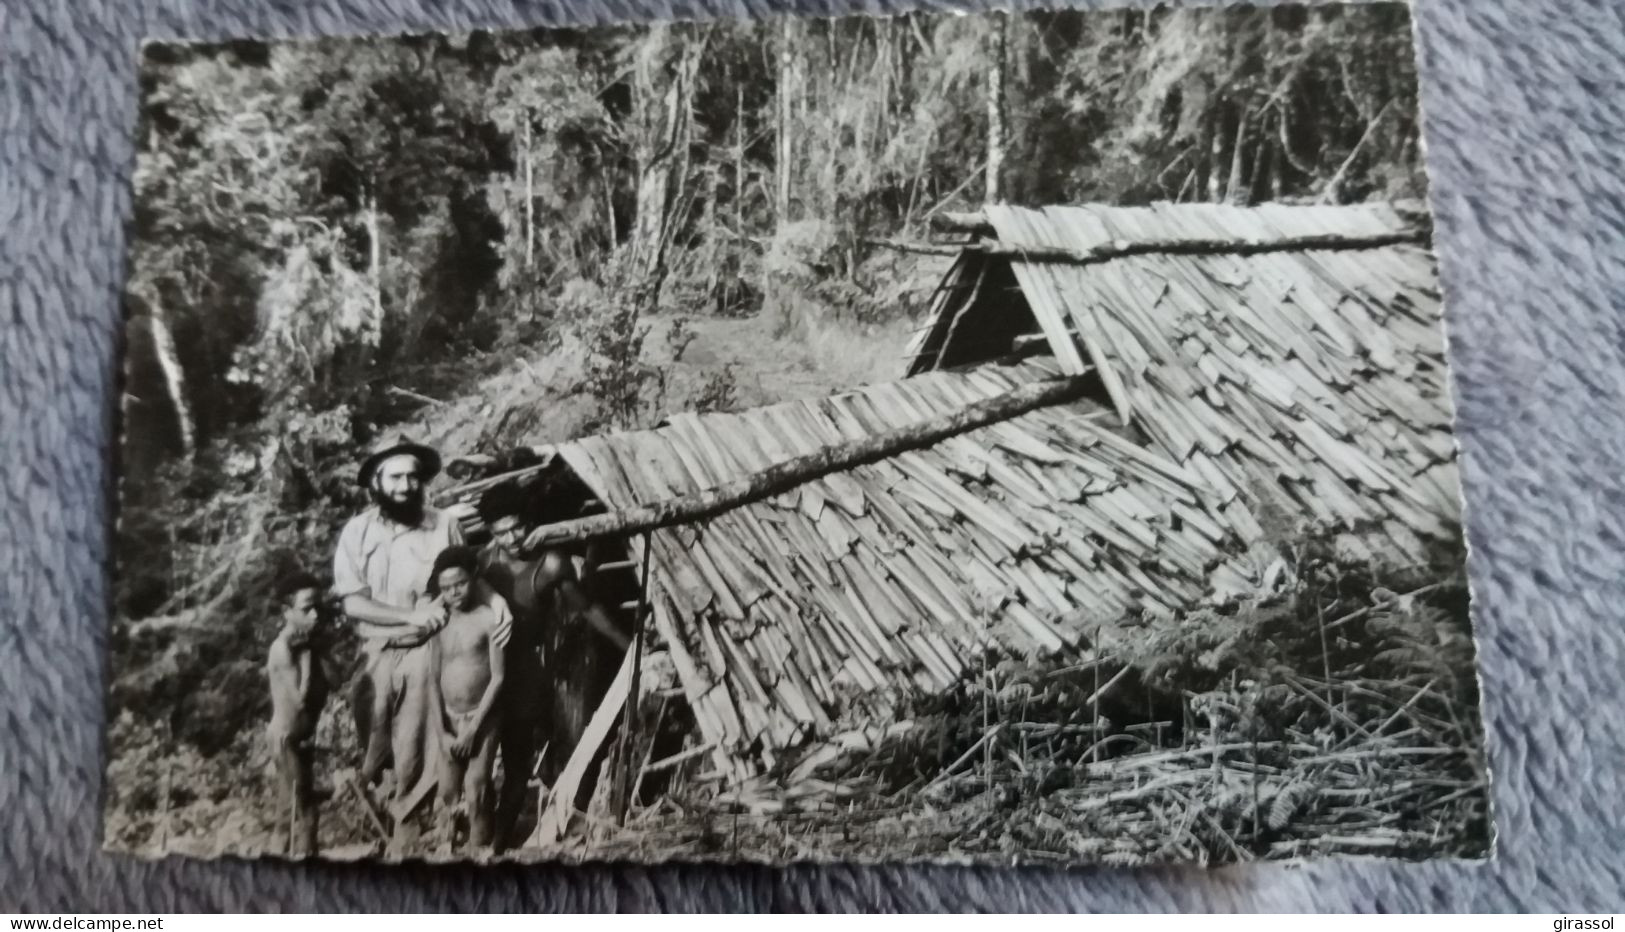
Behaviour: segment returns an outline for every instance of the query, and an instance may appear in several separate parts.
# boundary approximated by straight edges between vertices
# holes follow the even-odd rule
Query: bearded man
[[[418,833],[411,816],[434,791],[440,739],[435,717],[440,707],[434,635],[448,623],[449,606],[430,593],[429,582],[434,561],[441,551],[463,541],[456,517],[426,505],[424,487],[441,469],[439,453],[402,435],[381,443],[361,464],[356,482],[368,491],[372,505],[348,521],[341,532],[334,557],[334,589],[361,640],[363,663],[351,685],[351,700],[364,753],[361,776],[369,786],[378,786],[386,767],[392,769],[394,789],[388,806],[395,823],[392,845],[399,850],[411,845]]]

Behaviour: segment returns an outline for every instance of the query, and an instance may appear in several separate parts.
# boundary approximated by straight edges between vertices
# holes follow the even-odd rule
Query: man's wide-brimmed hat
[[[393,456],[407,454],[414,456],[419,462],[423,471],[420,478],[425,484],[441,470],[441,458],[437,451],[402,434],[395,434],[381,440],[366,459],[361,463],[357,476],[357,484],[363,487],[369,487],[375,471],[382,462]]]

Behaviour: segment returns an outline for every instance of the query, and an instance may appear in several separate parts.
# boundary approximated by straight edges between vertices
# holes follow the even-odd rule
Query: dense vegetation
[[[940,266],[894,246],[922,239],[930,215],[995,199],[1030,204],[1100,201],[1317,199],[1335,202],[1422,194],[1413,58],[1406,9],[1385,5],[727,22],[616,29],[146,48],[128,299],[130,327],[113,715],[123,720],[112,750],[157,738],[175,753],[210,755],[239,745],[260,711],[257,652],[269,638],[268,581],[287,564],[324,561],[337,524],[355,505],[350,459],[382,426],[415,418],[432,433],[456,419],[468,442],[500,443],[636,425],[665,409],[727,407],[889,374],[873,368],[934,286]],[[707,343],[721,320],[760,335],[749,347]],[[672,381],[685,352],[709,374]],[[501,405],[490,385],[507,377]]]

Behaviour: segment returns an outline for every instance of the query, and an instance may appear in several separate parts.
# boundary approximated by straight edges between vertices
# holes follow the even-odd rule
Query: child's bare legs
[[[466,762],[457,760],[447,749],[442,752],[439,767],[437,795],[436,834],[438,843],[449,845],[454,838],[455,820],[459,802],[464,798],[464,788],[468,766]]]
[[[489,850],[494,842],[495,802],[492,777],[496,749],[495,730],[488,725],[485,734],[479,740],[465,770],[462,787],[464,800],[467,800],[470,824],[469,846]]]
[[[280,743],[279,768],[284,800],[288,802],[290,823],[287,853],[289,857],[298,858],[313,856],[317,849],[317,813],[312,784],[312,766],[309,749],[292,740],[285,739]]]

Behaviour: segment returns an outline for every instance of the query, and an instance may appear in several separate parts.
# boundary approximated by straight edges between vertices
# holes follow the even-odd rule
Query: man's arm
[[[434,633],[419,633],[416,629],[412,629],[410,633],[397,633],[391,636],[387,636],[383,634],[377,635],[381,640],[381,646],[391,649],[416,647],[425,643],[434,637]],[[398,632],[402,629],[392,629]]]
[[[422,643],[443,627],[448,618],[448,608],[438,599],[423,603],[412,609],[400,609],[378,603],[369,596],[360,593],[347,596],[343,601],[344,612],[351,619],[358,636],[368,640],[385,639],[402,642],[388,646],[415,646]]]
[[[355,622],[358,630],[365,636],[374,636],[403,633],[397,629],[417,627],[417,611],[397,608],[385,605],[374,600],[370,596],[358,593],[346,596],[343,602],[344,613]]]
[[[561,581],[558,585],[560,594],[569,610],[584,617],[592,629],[623,651],[630,648],[631,642],[627,635],[618,628],[601,605],[591,600],[578,582],[572,579]]]
[[[623,651],[630,647],[631,641],[617,626],[604,608],[590,598],[579,582],[572,563],[567,556],[560,551],[555,550],[548,553],[539,570],[542,586],[555,586],[566,610],[584,617],[593,630]]]

